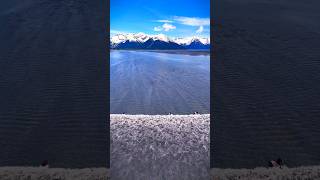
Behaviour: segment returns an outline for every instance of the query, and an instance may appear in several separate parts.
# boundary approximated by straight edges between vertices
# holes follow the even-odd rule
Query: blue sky
[[[110,27],[111,35],[119,33],[137,33],[142,32],[150,35],[157,34],[164,34],[171,37],[183,37],[194,36],[209,37],[210,33],[210,0],[111,0],[110,3]]]

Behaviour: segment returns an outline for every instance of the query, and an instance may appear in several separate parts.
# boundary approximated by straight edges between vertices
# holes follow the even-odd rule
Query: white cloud
[[[204,25],[205,26],[209,26],[210,24],[210,18],[189,17],[188,17],[182,16],[173,16],[173,18],[169,20],[157,20],[154,22],[160,22],[165,23],[161,26],[154,27],[154,31],[169,31],[177,28],[175,26],[169,23],[176,23],[185,25],[190,26],[198,26],[198,28],[195,32],[199,34],[205,31]]]
[[[204,29],[203,26],[200,26],[198,30],[197,29],[196,33],[202,33]]]
[[[156,20],[156,22],[169,23],[173,23],[173,21],[169,20]]]
[[[154,27],[154,31],[162,31],[162,27],[160,26],[156,26],[158,27]]]
[[[176,29],[176,26],[166,23],[165,22],[162,26],[164,30],[165,31],[169,31],[173,29]]]
[[[177,21],[182,24],[192,26],[205,26],[210,25],[210,19],[208,18],[204,18],[190,17],[174,16],[174,20]]]

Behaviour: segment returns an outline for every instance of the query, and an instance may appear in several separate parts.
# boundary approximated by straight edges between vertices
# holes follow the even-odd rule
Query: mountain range
[[[155,50],[159,49],[163,50],[178,49],[210,49],[210,38],[193,37],[179,38],[170,38],[167,36],[163,34],[153,35],[147,35],[143,33],[139,33],[135,34],[118,34],[111,37],[110,44],[111,49],[144,49]]]

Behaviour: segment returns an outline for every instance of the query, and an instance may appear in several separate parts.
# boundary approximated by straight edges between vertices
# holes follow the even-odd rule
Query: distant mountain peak
[[[152,36],[153,41],[154,40],[157,40],[167,42],[171,41],[170,40],[168,36],[167,38],[167,36],[163,34],[160,34]]]
[[[170,38],[167,36],[163,34],[153,35],[148,35],[144,33],[141,32],[136,34],[131,33],[125,34],[117,34],[111,37],[110,42],[111,40],[111,48],[120,49],[209,49],[210,47],[210,39],[208,38],[196,37],[174,38]]]

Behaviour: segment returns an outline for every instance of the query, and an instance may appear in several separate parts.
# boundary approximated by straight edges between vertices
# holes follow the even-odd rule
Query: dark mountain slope
[[[166,42],[158,40],[154,40],[150,39],[149,40],[145,42],[143,48],[146,49],[183,49],[185,48],[173,42]]]
[[[192,42],[188,45],[184,46],[186,49],[210,49],[210,44],[203,44],[198,40],[196,40]]]

